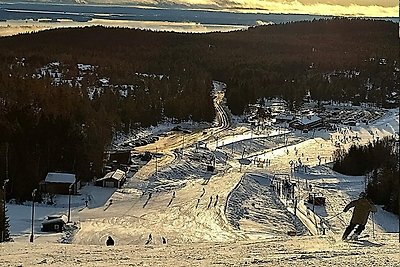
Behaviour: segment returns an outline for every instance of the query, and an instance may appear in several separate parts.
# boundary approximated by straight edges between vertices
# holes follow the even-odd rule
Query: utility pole
[[[34,202],[37,190],[38,189],[34,189],[32,193],[32,212],[31,225],[31,229],[30,242],[33,242],[34,238]]]
[[[6,163],[5,161],[6,173],[6,178],[8,181],[9,176],[8,178],[8,166],[9,168],[8,163],[8,152],[9,146],[7,141],[6,145],[5,158]]]
[[[66,222],[70,223],[71,221],[70,222],[71,212],[71,199],[72,189],[74,184],[72,184],[74,183],[70,184],[69,188],[69,192],[68,207],[68,221]]]

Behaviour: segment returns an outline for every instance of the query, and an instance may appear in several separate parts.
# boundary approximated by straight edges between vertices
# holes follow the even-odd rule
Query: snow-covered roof
[[[98,80],[100,81],[100,83],[104,86],[108,85],[109,83],[109,78],[102,78]]]
[[[78,69],[82,70],[83,71],[88,71],[93,69],[94,67],[92,65],[88,64],[84,64],[78,63],[77,65]]]
[[[108,173],[104,176],[104,177],[97,180],[98,181],[100,181],[111,178],[119,181],[123,180],[125,176],[125,172],[119,169],[116,170]]]
[[[63,173],[48,173],[45,179],[45,182],[50,183],[63,183],[72,184],[76,182],[76,179],[75,174]]]
[[[318,116],[314,115],[310,116],[302,117],[299,121],[301,124],[306,125],[322,120],[323,119]]]
[[[291,114],[280,114],[276,116],[276,119],[279,120],[293,120],[294,118],[295,117]]]
[[[48,216],[42,221],[42,225],[49,224],[57,223],[60,222],[67,223],[67,216],[63,214],[59,214],[61,215],[52,215]]]

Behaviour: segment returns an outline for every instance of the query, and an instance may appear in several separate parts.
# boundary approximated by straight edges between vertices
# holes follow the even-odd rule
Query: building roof
[[[290,114],[280,114],[276,116],[275,119],[280,120],[285,120],[290,121],[294,119],[295,118],[294,115]]]
[[[59,222],[63,223],[67,223],[67,216],[62,214],[63,215],[52,215],[47,217],[42,221],[42,225],[51,224],[59,223]]]
[[[49,172],[51,173],[48,173],[45,179],[45,182],[48,183],[61,183],[72,184],[76,182],[76,179],[75,174],[63,173],[55,173]]]
[[[313,116],[302,117],[299,121],[302,125],[308,125],[319,121],[323,119],[315,115],[311,115]]]
[[[100,181],[108,179],[113,179],[119,181],[123,180],[125,177],[125,172],[119,169],[116,170],[108,173],[104,176],[104,177],[97,180],[98,181]]]

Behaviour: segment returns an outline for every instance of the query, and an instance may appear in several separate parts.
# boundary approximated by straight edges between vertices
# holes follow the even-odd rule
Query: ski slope
[[[223,96],[216,99],[220,112],[214,128],[186,134],[180,132],[170,134],[151,144],[136,148],[138,152],[149,151],[161,153],[161,158],[154,158],[143,167],[119,190],[86,186],[81,191],[83,198],[76,200],[71,213],[75,229],[67,232],[68,237],[36,233],[34,244],[27,244],[29,233],[29,218],[21,215],[18,205],[9,205],[10,221],[24,227],[11,228],[15,243],[0,244],[4,253],[0,257],[1,266],[29,265],[64,266],[86,266],[133,265],[150,266],[267,265],[286,266],[294,264],[301,266],[400,266],[397,217],[380,209],[373,219],[369,220],[365,232],[372,237],[368,240],[347,243],[340,241],[340,235],[350,220],[351,212],[337,215],[348,202],[357,197],[364,187],[364,177],[351,177],[336,173],[329,168],[336,142],[340,142],[341,147],[348,148],[353,143],[365,144],[374,139],[399,134],[399,110],[388,110],[385,116],[371,124],[348,128],[344,127],[335,132],[319,131],[305,134],[273,127],[266,132],[255,132],[243,125],[231,126],[222,104]],[[295,193],[299,201],[299,211],[303,214],[302,218],[293,215],[293,204],[277,195],[270,187],[273,178],[283,174],[296,181],[298,186]],[[322,193],[327,199],[326,206],[315,208],[313,213],[304,201],[309,193],[310,184],[314,192]],[[290,162],[295,163],[299,161],[308,166],[307,172],[299,171],[294,172]],[[108,236],[112,236],[116,243],[115,248],[103,247]],[[37,233],[45,212],[40,211],[34,223]],[[250,160],[251,164],[241,166],[238,160],[243,157]],[[327,226],[326,234],[322,235],[320,227],[322,221]],[[195,146],[200,140],[207,144],[206,149]],[[82,204],[87,195],[90,199],[87,208]],[[49,244],[57,249],[50,252],[46,249]],[[67,245],[56,244],[62,240],[73,244]],[[217,83],[219,95],[224,87]],[[215,166],[214,171],[208,171],[206,166]],[[287,232],[294,232],[298,236],[290,237]],[[162,238],[167,239],[167,244],[162,244]],[[49,209],[49,213],[61,211]],[[58,210],[66,207],[59,204]]]

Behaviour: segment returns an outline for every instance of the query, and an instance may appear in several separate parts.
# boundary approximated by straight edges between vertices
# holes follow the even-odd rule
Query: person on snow
[[[352,201],[344,208],[343,212],[347,212],[350,208],[354,207],[353,214],[349,225],[343,233],[342,240],[346,240],[348,236],[357,225],[357,227],[354,233],[354,237],[357,238],[364,229],[367,222],[368,218],[370,212],[376,212],[377,210],[375,206],[368,200],[365,192],[362,192],[359,199]]]
[[[146,245],[150,244],[152,241],[152,234],[150,233],[147,240],[145,244]]]
[[[106,241],[106,245],[109,246],[114,246],[114,241],[112,237],[110,236],[108,236],[108,239]]]

